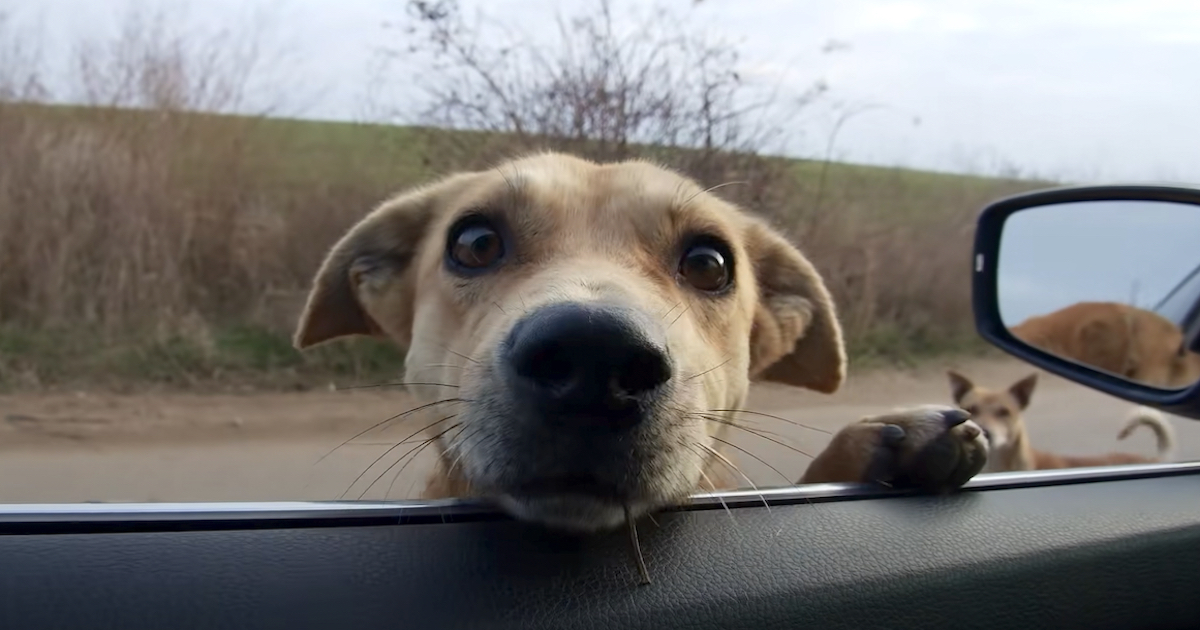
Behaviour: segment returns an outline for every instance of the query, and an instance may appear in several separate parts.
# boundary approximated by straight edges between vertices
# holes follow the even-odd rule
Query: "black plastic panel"
[[[759,508],[665,514],[640,528],[653,583],[640,587],[624,535],[595,539],[561,538],[512,521],[270,530],[0,536],[0,628],[341,628],[842,628],[1173,628],[1200,619],[1200,475],[1035,488],[977,491],[944,498],[909,497]]]
[[[1099,186],[1072,186],[1022,193],[993,202],[984,208],[977,221],[974,248],[974,272],[972,278],[972,304],[977,331],[984,340],[1020,360],[1084,386],[1134,403],[1147,405],[1176,415],[1200,420],[1200,382],[1179,390],[1161,389],[1133,381],[1059,356],[1018,340],[1003,323],[998,305],[998,258],[1004,225],[1010,216],[1018,212],[1033,211],[1042,206],[1087,201],[1156,201],[1197,206],[1200,213],[1200,188],[1146,185],[1103,185]]]

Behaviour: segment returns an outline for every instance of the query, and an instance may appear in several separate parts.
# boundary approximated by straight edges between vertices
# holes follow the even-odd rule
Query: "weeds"
[[[288,338],[312,274],[337,236],[383,198],[438,173],[488,164],[498,157],[538,148],[567,150],[603,160],[645,156],[679,169],[710,185],[738,179],[751,185],[722,188],[718,193],[770,218],[796,241],[826,278],[838,304],[854,361],[898,361],[977,348],[971,319],[969,261],[975,212],[988,200],[1038,183],[770,157],[783,128],[805,104],[825,93],[822,84],[781,101],[747,90],[738,74],[737,47],[689,33],[678,19],[649,20],[632,35],[613,27],[610,5],[564,19],[558,43],[485,47],[492,34],[460,21],[453,2],[412,4],[411,42],[441,65],[442,84],[426,83],[424,115],[404,126],[309,122],[228,112],[251,100],[245,92],[259,47],[230,45],[227,35],[207,42],[167,35],[162,22],[135,16],[113,41],[82,41],[71,90],[80,106],[58,106],[40,74],[35,47],[19,47],[0,19],[0,24],[0,238],[0,388],[29,388],[71,383],[197,385],[212,381],[296,388],[330,379],[364,380],[401,370],[400,353],[367,339],[297,354]],[[791,112],[791,119],[765,116],[767,110]]]

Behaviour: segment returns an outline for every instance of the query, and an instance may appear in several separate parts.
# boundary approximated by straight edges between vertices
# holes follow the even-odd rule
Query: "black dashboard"
[[[640,586],[628,538],[621,533],[589,539],[555,535],[480,509],[450,509],[438,504],[408,511],[403,505],[327,506],[325,511],[292,506],[267,519],[253,504],[238,510],[147,511],[134,518],[118,518],[100,505],[90,512],[68,507],[0,511],[0,628],[243,628],[681,628],[982,628],[1181,628],[1200,625],[1200,465],[1165,465],[981,476],[951,497],[881,496],[877,490],[822,488],[769,495],[766,508],[758,495],[734,493],[727,511],[711,496],[686,510],[660,514],[638,528],[652,583]]]

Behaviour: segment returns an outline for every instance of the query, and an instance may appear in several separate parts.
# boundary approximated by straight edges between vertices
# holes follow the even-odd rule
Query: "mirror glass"
[[[1140,383],[1162,389],[1181,389],[1200,380],[1200,321],[1200,206],[1158,201],[1082,201],[1034,207],[1011,214],[1004,224],[997,266],[998,301],[1002,322],[1015,337],[1046,352]]]

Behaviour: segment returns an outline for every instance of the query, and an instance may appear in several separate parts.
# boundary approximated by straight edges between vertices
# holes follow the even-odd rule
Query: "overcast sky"
[[[1189,0],[943,0],[939,2],[892,0],[704,0],[695,10],[697,23],[710,32],[744,42],[746,72],[760,81],[778,81],[799,91],[822,77],[829,82],[831,101],[886,106],[851,119],[837,137],[836,155],[854,161],[950,170],[985,170],[1010,164],[1046,176],[1082,181],[1149,180],[1200,183],[1200,2]],[[188,6],[189,19],[204,24],[236,24],[257,8],[270,9],[275,40],[288,46],[288,62],[275,68],[292,86],[284,100],[294,114],[349,120],[359,115],[373,57],[381,46],[404,44],[402,35],[382,25],[403,15],[404,0],[158,0]],[[124,0],[0,0],[0,9],[42,28],[50,43],[47,58],[61,60],[73,33],[101,33],[115,28]],[[566,12],[584,0],[492,0],[469,3],[535,34],[551,28],[556,7]],[[794,154],[820,155],[834,115],[815,109],[789,150]],[[830,40],[849,43],[849,48],[825,55],[820,50]],[[684,8],[693,0],[665,0]]]
[[[1196,244],[1200,229],[1200,207],[1162,202],[1130,202],[1108,201],[1064,204],[1017,212],[1005,222],[998,262],[998,300],[1003,322],[1011,328],[1033,315],[1042,315],[1081,301],[1114,301],[1134,304],[1143,308],[1153,308],[1200,263],[1200,249]]]

